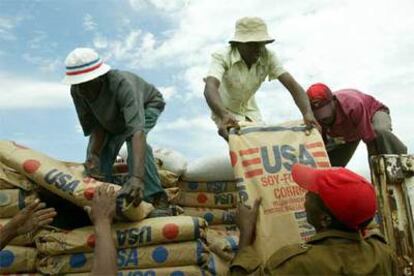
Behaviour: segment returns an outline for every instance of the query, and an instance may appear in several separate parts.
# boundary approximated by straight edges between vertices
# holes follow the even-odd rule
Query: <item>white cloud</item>
[[[215,130],[216,128],[213,122],[207,115],[201,116],[200,115],[195,117],[193,116],[183,117],[175,119],[174,121],[168,122],[162,125],[157,125],[157,131],[172,130],[176,130],[180,131],[185,130],[189,130],[194,129],[192,130],[208,131]]]
[[[72,105],[72,102],[70,94],[69,87],[59,83],[41,81],[12,76],[0,72],[0,81],[2,84],[1,90],[0,105],[1,110],[13,109],[36,108],[46,108],[44,109],[67,107]]]
[[[46,58],[41,56],[33,55],[29,53],[24,53],[22,56],[23,59],[28,62],[38,66],[38,67],[42,72],[49,73],[54,72],[59,69],[62,68],[63,64],[62,60],[59,58],[54,58],[56,59],[50,58]]]
[[[176,87],[172,86],[165,87],[161,86],[162,87],[156,87],[159,89],[163,96],[166,101],[170,100],[175,96],[177,92]]]
[[[28,42],[28,44],[29,48],[33,49],[37,49],[41,47],[42,46],[41,43],[46,41],[45,40],[47,39],[47,35],[45,31],[34,31],[32,35],[32,37]]]
[[[141,11],[143,10],[154,9],[154,8],[162,11],[170,13],[181,9],[187,5],[191,1],[187,0],[172,0],[174,1],[168,0],[129,0],[130,5],[136,10]]]
[[[86,14],[83,19],[83,25],[85,30],[88,31],[94,31],[97,27],[98,26],[96,22],[94,20],[93,16],[89,14]]]

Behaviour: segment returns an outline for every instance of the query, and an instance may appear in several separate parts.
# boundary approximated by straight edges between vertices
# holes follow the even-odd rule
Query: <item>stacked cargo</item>
[[[25,177],[18,174],[17,172],[1,163],[0,164],[0,228],[7,224],[9,220],[28,204],[33,203],[37,196],[34,190],[35,186]],[[13,273],[28,273],[36,271],[36,262],[37,251],[34,245],[33,236],[34,238],[35,233],[31,232],[26,234],[17,236],[0,252],[0,274]]]

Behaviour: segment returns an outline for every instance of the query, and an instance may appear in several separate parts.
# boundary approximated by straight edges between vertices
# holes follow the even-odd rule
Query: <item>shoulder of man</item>
[[[286,246],[281,248],[272,255],[269,259],[266,264],[266,267],[272,268],[276,268],[284,263],[289,260],[290,260],[295,257],[306,253],[310,250],[312,246],[308,244],[302,243],[301,244],[297,244],[289,245]]]

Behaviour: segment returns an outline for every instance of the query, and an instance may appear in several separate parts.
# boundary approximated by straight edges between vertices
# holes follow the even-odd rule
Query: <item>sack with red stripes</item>
[[[229,143],[231,160],[235,175],[239,182],[237,186],[241,200],[251,206],[258,197],[262,198],[256,230],[256,238],[254,246],[264,262],[268,259],[273,252],[285,245],[304,241],[310,237],[314,232],[313,228],[306,222],[306,215],[304,211],[304,203],[306,191],[294,183],[291,174],[291,168],[293,164],[298,163],[313,167],[330,167],[329,161],[322,138],[317,129],[308,130],[301,122],[297,121],[275,126],[249,125],[231,131]]]

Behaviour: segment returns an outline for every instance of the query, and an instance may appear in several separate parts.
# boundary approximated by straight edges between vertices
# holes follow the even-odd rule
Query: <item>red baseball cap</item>
[[[318,194],[326,206],[336,218],[350,228],[355,230],[359,230],[359,225],[374,217],[377,209],[375,189],[372,184],[367,180],[361,176],[345,168],[340,168],[316,169],[300,164],[294,164],[292,168],[292,175],[293,179],[298,185],[307,190]]]
[[[327,117],[331,114],[330,110],[331,108],[328,104],[333,100],[333,96],[332,92],[328,86],[322,83],[315,83],[308,88],[306,93],[307,93],[314,114],[317,119],[323,119]]]

